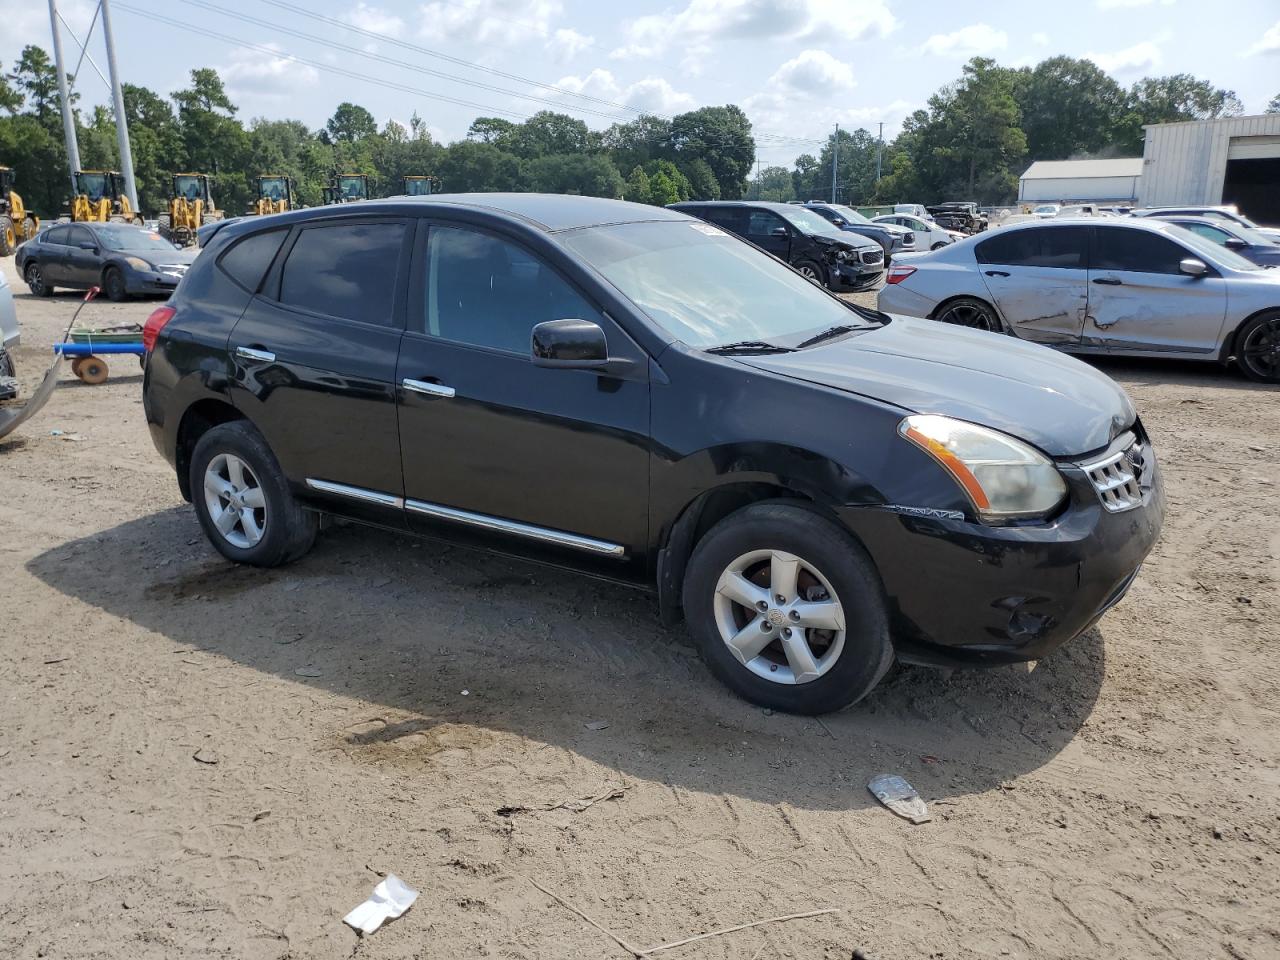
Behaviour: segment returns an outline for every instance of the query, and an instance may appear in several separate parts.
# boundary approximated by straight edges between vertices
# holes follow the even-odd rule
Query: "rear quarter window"
[[[234,282],[251,293],[256,293],[266,273],[288,234],[288,228],[253,234],[238,241],[219,258],[219,266]]]

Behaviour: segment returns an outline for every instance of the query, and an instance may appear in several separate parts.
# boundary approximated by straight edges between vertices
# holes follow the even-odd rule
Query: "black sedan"
[[[157,233],[122,223],[57,223],[18,247],[15,263],[19,272],[35,296],[50,296],[56,288],[85,289],[98,285],[112,301],[121,301],[132,295],[149,294],[167,295],[174,290],[195,258],[196,252],[177,249]]]
[[[586,197],[475,193],[391,199],[249,219],[220,229],[170,300],[147,320],[144,410],[151,434],[214,547],[234,562],[266,567],[296,561],[311,549],[323,512],[559,565],[650,588],[668,623],[684,616],[711,671],[739,694],[769,707],[808,713],[834,710],[867,694],[896,658],[956,665],[1034,661],[1082,632],[1124,595],[1162,526],[1162,493],[1151,442],[1122,388],[1095,369],[1039,345],[853,307],[731,233],[673,210]]]

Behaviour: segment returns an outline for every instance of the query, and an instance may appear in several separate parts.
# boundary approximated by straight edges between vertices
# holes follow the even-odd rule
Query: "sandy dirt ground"
[[[625,958],[628,951],[533,884],[552,891],[638,950],[757,919],[830,908],[840,912],[755,927],[654,954],[664,959],[875,958],[1151,958],[1251,960],[1280,957],[1280,452],[1280,396],[1213,366],[1105,363],[1132,394],[1156,443],[1169,493],[1166,533],[1124,604],[1036,669],[954,674],[900,667],[862,705],[820,721],[768,713],[731,697],[707,675],[682,631],[664,632],[647,595],[544,569],[349,525],[329,529],[302,563],[270,573],[228,565],[207,544],[144,428],[137,363],[121,357],[102,387],[66,379],[42,414],[0,445],[0,950],[4,958]],[[23,343],[16,356],[26,391],[34,385],[76,302],[73,294],[40,301],[21,293]],[[390,871],[422,891],[409,914],[363,941],[340,921]],[[864,786],[877,772],[903,773],[930,803],[935,820],[915,827],[876,805]],[[92,319],[145,318],[154,302],[88,308]]]

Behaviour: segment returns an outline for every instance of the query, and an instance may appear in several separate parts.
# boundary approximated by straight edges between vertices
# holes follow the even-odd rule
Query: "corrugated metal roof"
[[[1134,158],[1100,159],[1057,161],[1036,161],[1022,175],[1021,179],[1026,180],[1087,178],[1100,177],[1131,177],[1140,176],[1143,171],[1143,157]]]

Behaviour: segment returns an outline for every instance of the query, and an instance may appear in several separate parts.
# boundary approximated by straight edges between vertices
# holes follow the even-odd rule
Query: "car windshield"
[[[808,234],[846,239],[840,229],[818,214],[813,211],[797,205],[786,205],[785,208],[779,207],[772,208],[793,226]]]
[[[1186,228],[1172,222],[1170,225],[1178,241],[1184,245],[1192,248],[1211,262],[1217,262],[1233,270],[1252,271],[1264,269],[1264,267],[1254,263],[1233,251]]]
[[[1055,205],[1040,205],[1035,208],[1034,213],[1055,213],[1059,208]]]
[[[130,226],[107,226],[97,228],[95,232],[104,247],[113,251],[158,251],[173,252],[176,248],[157,233]]]
[[[831,209],[836,211],[842,218],[851,223],[868,223],[873,222],[856,210],[845,205],[831,205]]]
[[[840,326],[867,327],[876,325],[879,316],[841,301],[747,243],[706,222],[666,221],[623,224],[584,229],[564,235],[564,242],[672,336],[699,349],[753,341],[792,347],[817,332]]]

